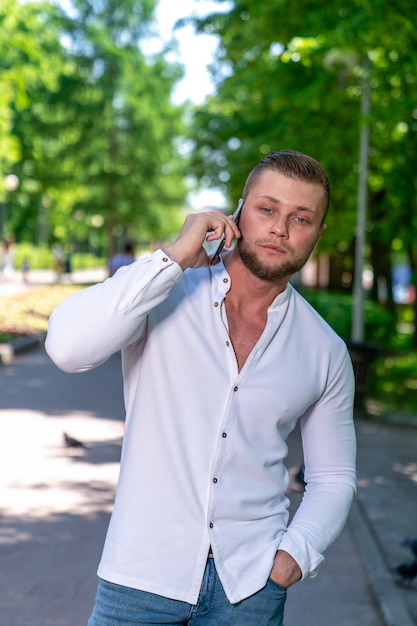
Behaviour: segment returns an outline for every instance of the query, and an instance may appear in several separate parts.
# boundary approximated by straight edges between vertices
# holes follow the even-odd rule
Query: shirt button
[[[230,346],[230,342],[228,341],[226,341],[226,346],[229,347]]]
[[[218,481],[218,480],[215,476],[213,479],[213,483],[215,483],[215,485]]]
[[[223,438],[227,438],[227,433],[225,432],[223,432],[222,435]]]
[[[211,527],[212,529],[214,525],[211,521],[209,524],[210,529]]]
[[[229,282],[228,278],[224,278],[223,281],[224,283],[228,283]]]
[[[214,307],[218,307],[219,305],[220,304],[216,301],[215,303],[214,301]]]
[[[168,258],[167,257],[163,257],[162,260],[164,262],[168,262]]]
[[[238,386],[235,386],[234,389],[235,392],[239,391],[238,390]]]

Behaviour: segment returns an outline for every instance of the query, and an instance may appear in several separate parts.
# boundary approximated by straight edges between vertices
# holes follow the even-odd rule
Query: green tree
[[[63,64],[59,41],[45,18],[51,7],[45,3],[22,5],[15,0],[5,0],[0,7],[0,88],[1,92],[0,105],[0,190],[9,206],[8,230],[20,232],[17,224],[32,221],[32,208],[36,203],[41,193],[41,184],[32,176],[35,151],[30,147],[41,129],[34,123],[28,124],[29,120],[36,119],[36,113],[42,107],[39,93],[54,91],[57,87],[57,73]],[[6,181],[11,174],[17,175],[20,183],[14,194],[5,195]]]
[[[91,207],[104,217],[108,228],[111,254],[118,238],[127,236],[132,229],[142,239],[170,236],[177,228],[176,215],[184,199],[183,166],[175,147],[175,139],[183,133],[181,109],[170,104],[170,96],[174,82],[180,77],[180,69],[167,64],[161,54],[150,60],[145,58],[139,47],[140,39],[147,34],[154,7],[153,0],[142,1],[132,0],[122,3],[110,0],[98,4],[87,0],[75,0],[76,15],[69,20],[67,26],[70,43],[68,52],[85,76],[82,100],[74,109],[75,114],[84,111],[80,125],[82,132],[77,148],[80,175],[79,182],[83,183],[84,195],[77,200],[76,209],[89,213]]]
[[[251,3],[246,0],[236,0],[229,12],[214,14],[195,23],[200,31],[219,34],[221,43],[214,71],[218,86],[216,94],[194,112],[195,148],[193,166],[197,176],[223,186],[234,201],[238,197],[246,171],[268,151],[280,148],[291,148],[307,152],[321,161],[329,172],[333,189],[332,209],[328,219],[328,230],[320,245],[322,251],[339,251],[339,257],[352,268],[352,260],[348,252],[352,250],[355,234],[360,118],[365,59],[371,60],[372,107],[369,121],[371,141],[370,156],[368,234],[370,258],[377,272],[389,278],[396,251],[412,254],[416,266],[414,226],[415,222],[416,180],[412,170],[416,152],[417,46],[414,26],[417,10],[403,0],[355,0],[349,3],[339,1],[327,3],[322,0],[281,1],[273,3]]]
[[[54,2],[21,4],[15,0],[8,0],[0,9],[1,44],[0,83],[4,88],[0,104],[0,124],[5,130],[0,148],[0,162],[4,174],[12,170],[20,180],[19,188],[8,198],[10,206],[8,227],[17,239],[50,242],[58,238],[61,242],[80,241],[102,243],[107,238],[110,254],[118,238],[128,237],[143,240],[168,238],[176,231],[179,211],[185,198],[184,174],[185,162],[178,154],[178,138],[183,134],[182,109],[172,105],[170,98],[172,87],[181,74],[181,68],[168,63],[162,54],[146,59],[140,49],[141,38],[145,36],[151,23],[154,6],[153,0],[132,0],[122,3],[109,0],[101,3],[77,0],[68,15]]]

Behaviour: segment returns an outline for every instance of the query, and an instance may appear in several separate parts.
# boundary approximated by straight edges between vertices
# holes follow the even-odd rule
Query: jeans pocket
[[[270,577],[269,576],[268,583],[269,584],[270,584],[278,589],[284,594],[285,593],[286,595],[287,591],[287,587],[285,587],[281,585]]]

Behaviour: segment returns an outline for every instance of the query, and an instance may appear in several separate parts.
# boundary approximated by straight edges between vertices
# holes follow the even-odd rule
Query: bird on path
[[[400,576],[400,581],[404,586],[409,588],[412,587],[412,583],[414,579],[417,575],[417,559],[411,561],[405,562],[394,568],[394,572]]]
[[[417,576],[417,538],[412,539],[406,538],[400,545],[404,547],[408,547],[411,551],[414,557],[412,560],[402,563],[393,569],[393,572],[400,576],[400,581],[404,586],[408,588],[412,587],[412,582]]]
[[[64,443],[68,448],[82,448],[87,449],[87,446],[82,442],[70,436],[66,433],[64,431],[63,435]]]

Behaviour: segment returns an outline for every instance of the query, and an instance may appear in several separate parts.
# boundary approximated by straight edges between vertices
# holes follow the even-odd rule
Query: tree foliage
[[[217,93],[203,106],[194,110],[195,146],[193,165],[196,176],[224,188],[234,203],[240,195],[246,173],[267,152],[281,148],[301,150],[317,158],[328,170],[332,184],[332,209],[329,214],[327,230],[319,249],[341,256],[341,264],[353,266],[351,255],[355,234],[358,174],[359,136],[361,124],[360,106],[364,80],[370,80],[372,95],[370,125],[368,237],[370,258],[378,274],[388,276],[398,254],[409,255],[416,268],[416,178],[413,172],[417,145],[417,53],[415,27],[417,7],[403,0],[355,0],[351,2],[315,0],[282,0],[259,3],[235,0],[230,11],[215,13],[195,23],[199,31],[219,34],[221,44],[213,72],[217,82]],[[364,75],[368,59],[372,67],[369,78]]]
[[[177,140],[183,134],[182,109],[173,105],[170,96],[174,84],[181,74],[181,68],[166,61],[162,53],[146,59],[140,48],[142,38],[147,35],[153,18],[155,0],[74,0],[71,12],[65,13],[56,2],[21,3],[16,0],[5,0],[0,9],[0,86],[4,96],[0,101],[0,176],[2,180],[11,172],[20,178],[19,188],[7,196],[9,207],[7,229],[18,239],[67,242],[99,239],[98,232],[107,233],[111,253],[118,239],[129,236],[139,240],[168,237],[177,230],[179,212],[184,200],[184,160],[178,157]]]

